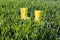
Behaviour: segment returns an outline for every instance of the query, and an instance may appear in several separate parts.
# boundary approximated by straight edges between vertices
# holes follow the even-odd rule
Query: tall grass
[[[60,0],[0,0],[0,40],[59,40],[60,34]],[[21,20],[20,15],[21,13],[20,8],[22,7],[27,7],[29,9],[28,12],[28,16],[32,17],[31,18],[30,20]],[[42,17],[42,21],[40,23],[36,23],[34,20],[35,15],[34,14],[34,10],[39,10],[43,11]]]

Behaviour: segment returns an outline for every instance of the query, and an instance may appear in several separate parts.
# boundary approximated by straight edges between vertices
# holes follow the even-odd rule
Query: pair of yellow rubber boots
[[[32,18],[28,17],[27,13],[28,15],[28,8],[20,8],[21,14],[21,19],[25,19],[23,20],[27,19],[31,19]],[[38,10],[35,10],[34,14],[35,12],[35,21],[40,21],[42,16],[42,11]]]

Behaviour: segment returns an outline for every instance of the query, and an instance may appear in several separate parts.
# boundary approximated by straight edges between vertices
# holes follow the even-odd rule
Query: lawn
[[[60,36],[60,0],[0,0],[0,40],[59,40]],[[28,8],[28,14],[27,14],[29,18],[30,16],[30,19],[26,19],[26,20],[21,19],[21,10],[20,9],[23,8]],[[35,21],[35,13],[34,15],[35,11],[36,10],[38,10],[42,11],[42,16],[40,21],[38,22],[40,23],[36,22]]]

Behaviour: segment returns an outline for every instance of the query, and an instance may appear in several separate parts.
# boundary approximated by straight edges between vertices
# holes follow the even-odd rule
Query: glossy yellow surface
[[[35,21],[39,22],[40,20],[41,22],[42,13],[43,12],[39,10],[35,10]]]
[[[27,16],[28,12],[28,8],[22,8],[20,9],[21,13],[21,19],[28,19],[28,14]]]

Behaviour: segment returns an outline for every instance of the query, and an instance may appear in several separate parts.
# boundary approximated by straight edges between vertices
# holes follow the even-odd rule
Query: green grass
[[[0,40],[59,40],[60,34],[60,0],[0,0]],[[28,12],[29,10],[28,15],[29,16],[32,18],[29,20],[21,20],[20,15],[20,8],[22,7],[26,7],[29,9]],[[38,24],[39,23],[35,23],[34,18],[35,14],[34,16],[34,10],[39,10],[43,11],[42,17],[42,21]]]

